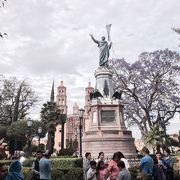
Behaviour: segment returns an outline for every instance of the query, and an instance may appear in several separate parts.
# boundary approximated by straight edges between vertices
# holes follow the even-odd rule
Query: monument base
[[[99,131],[95,131],[87,132],[84,134],[83,143],[83,154],[85,154],[87,152],[91,152],[92,156],[92,158],[97,158],[99,153],[99,152],[103,151],[105,153],[105,157],[112,158],[113,154],[118,151],[120,151],[124,154],[126,158],[135,157],[136,155],[136,151],[134,143],[134,138],[132,138],[131,131],[125,130],[103,130],[105,131],[100,130]]]

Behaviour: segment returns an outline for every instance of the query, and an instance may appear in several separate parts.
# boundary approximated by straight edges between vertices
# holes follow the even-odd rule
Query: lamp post
[[[42,131],[42,127],[39,127],[38,130],[38,138],[39,136],[38,143],[38,147],[40,150],[40,140]]]
[[[28,131],[28,157],[32,156],[31,155],[31,131],[32,121],[29,117],[27,121]]]
[[[162,129],[163,131],[164,129],[165,141],[165,147],[167,147],[167,139],[166,130],[166,126],[164,121],[166,110],[163,108],[159,110],[160,118],[161,116],[161,121],[160,125]]]
[[[80,134],[78,135],[80,135],[79,139],[80,143],[80,157],[82,157],[82,122],[84,114],[84,109],[80,108],[82,109],[79,109],[79,120],[80,118],[79,130]]]

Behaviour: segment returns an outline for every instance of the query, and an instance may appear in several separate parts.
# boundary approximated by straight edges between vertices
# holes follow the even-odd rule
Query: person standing
[[[122,152],[118,151],[117,153],[118,153],[120,160],[121,161],[123,161],[125,165],[125,168],[128,169],[130,168],[129,162],[128,161],[125,157]]]
[[[170,155],[170,151],[168,148],[164,150],[165,159],[166,163],[166,168],[167,166],[166,171],[166,180],[174,180],[174,170],[173,165],[174,167],[174,161]]]
[[[5,180],[6,175],[7,177],[8,172],[8,168],[4,163],[0,163],[0,180]]]
[[[167,167],[166,166],[166,162],[163,158],[163,156],[161,152],[157,152],[156,154],[157,162],[158,160],[158,165],[162,170],[164,174],[164,177],[166,172]]]
[[[100,161],[104,161],[105,160],[104,157],[104,152],[99,152],[98,159],[97,158],[96,163],[98,163]]]
[[[39,164],[39,166],[40,180],[51,180],[51,171],[52,167],[50,159],[49,161],[50,156],[49,151],[47,151],[42,155],[44,156],[40,159]]]
[[[108,171],[105,164],[103,160],[102,160],[98,162],[97,167],[97,179],[100,180],[107,180],[107,179],[109,175]]]
[[[5,179],[6,180],[24,180],[24,178],[21,172],[22,168],[22,167],[21,163],[17,160],[13,162],[12,162],[9,168],[9,171]]]
[[[142,152],[144,157],[140,160],[140,164],[137,165],[138,168],[140,168],[140,176],[144,176],[149,178],[149,180],[152,176],[153,171],[153,167],[154,163],[152,158],[150,157],[148,148],[147,147],[143,147]]]
[[[120,171],[118,176],[118,180],[131,180],[131,174],[130,173],[125,166],[125,163],[122,161],[121,161],[116,165],[119,167]]]
[[[153,171],[152,175],[154,179],[152,180],[166,180],[163,170],[161,166],[161,164],[160,166],[157,158],[157,156],[153,156],[154,165],[153,166]]]
[[[110,175],[110,180],[116,180],[119,174],[120,170],[118,166],[116,165],[119,163],[120,159],[118,153],[114,153],[112,160],[109,162],[108,167],[108,172]]]
[[[86,152],[85,155],[85,159],[83,159],[83,172],[84,180],[87,180],[87,171],[89,170],[90,166],[91,157],[91,153],[90,152]]]
[[[96,161],[90,161],[90,167],[88,171],[87,172],[87,180],[97,180],[96,173]]]
[[[36,155],[36,159],[33,163],[32,168],[33,176],[32,180],[39,180],[40,178],[39,166],[39,162],[42,157],[42,152],[41,151],[37,151]]]

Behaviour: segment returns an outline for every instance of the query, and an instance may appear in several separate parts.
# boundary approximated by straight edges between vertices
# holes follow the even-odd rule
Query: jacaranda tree
[[[179,88],[178,77],[180,72],[180,68],[179,64],[180,57],[178,53],[167,49],[163,50],[159,50],[152,52],[145,52],[139,55],[139,59],[135,62],[131,64],[124,59],[112,59],[110,63],[111,68],[114,70],[114,78],[115,86],[116,90],[123,90],[123,100],[125,108],[125,118],[130,125],[136,124],[140,130],[142,135],[144,135],[151,130],[152,130],[155,125],[163,123],[167,125],[170,119],[172,119],[180,106],[180,92]],[[159,115],[159,111],[162,107],[166,109],[166,113],[163,122]]]

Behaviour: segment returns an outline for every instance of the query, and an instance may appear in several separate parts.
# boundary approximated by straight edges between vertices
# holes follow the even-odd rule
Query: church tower
[[[73,115],[78,115],[79,117],[79,105],[78,107],[77,103],[76,101],[73,107]]]
[[[57,88],[57,92],[56,101],[57,105],[62,112],[63,114],[67,114],[67,101],[66,88],[63,83],[63,81],[61,81],[59,86]],[[61,132],[62,128],[60,123],[58,126],[57,124],[55,135],[55,144],[54,149],[55,147],[56,151],[59,151],[61,148]],[[66,122],[64,125],[64,149],[66,146]]]
[[[57,88],[57,91],[56,102],[60,109],[64,111],[62,112],[65,114],[67,114],[67,101],[66,88],[63,83],[63,82],[62,80],[60,84]]]

